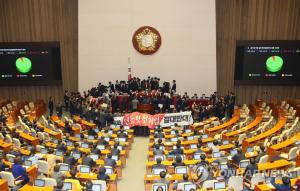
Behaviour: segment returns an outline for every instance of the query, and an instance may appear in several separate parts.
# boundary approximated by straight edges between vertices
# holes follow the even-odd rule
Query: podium
[[[137,111],[143,113],[154,114],[154,105],[152,104],[138,104],[137,107]]]

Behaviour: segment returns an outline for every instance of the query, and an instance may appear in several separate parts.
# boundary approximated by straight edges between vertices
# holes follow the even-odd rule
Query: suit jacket
[[[92,167],[95,163],[95,162],[92,158],[88,157],[84,157],[83,159],[82,157],[82,165],[86,165]]]

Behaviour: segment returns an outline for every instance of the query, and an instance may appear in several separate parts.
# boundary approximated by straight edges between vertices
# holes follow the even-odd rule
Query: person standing
[[[49,114],[50,112],[50,118],[53,114],[54,104],[51,96],[50,96],[48,104]]]
[[[68,92],[66,89],[64,96],[65,110],[68,111],[69,109],[69,97]]]
[[[176,81],[174,79],[173,82],[171,90],[175,92],[176,92]]]

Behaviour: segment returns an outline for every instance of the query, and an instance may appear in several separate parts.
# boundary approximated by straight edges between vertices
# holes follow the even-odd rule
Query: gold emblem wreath
[[[135,38],[138,43],[139,50],[144,51],[154,51],[156,47],[156,44],[159,38],[159,36],[151,31],[149,28],[145,28],[142,32],[135,36]],[[142,41],[143,37],[147,35],[150,35],[152,37],[153,41],[152,45],[148,47],[143,46]]]

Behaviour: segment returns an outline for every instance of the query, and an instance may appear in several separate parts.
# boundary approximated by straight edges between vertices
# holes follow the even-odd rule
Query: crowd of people
[[[56,107],[57,116],[61,117],[63,112],[63,107],[73,115],[78,115],[88,120],[93,121],[102,127],[113,122],[113,117],[122,115],[123,113],[137,111],[138,104],[152,104],[154,107],[154,112],[157,113],[161,112],[166,113],[185,111],[192,111],[194,120],[199,121],[203,120],[212,116],[216,116],[221,119],[225,117],[230,118],[233,114],[235,102],[235,95],[231,92],[224,96],[219,95],[216,91],[208,97],[204,94],[198,97],[196,93],[191,96],[190,97],[186,91],[182,96],[177,91],[176,81],[160,83],[160,79],[156,77],[149,77],[143,80],[135,77],[127,81],[117,81],[114,83],[110,82],[106,85],[99,83],[97,87],[93,87],[82,94],[78,92],[71,92],[65,91],[64,98],[64,103],[59,103]],[[54,104],[52,98],[50,97],[48,104],[50,116],[53,114],[54,108]]]

